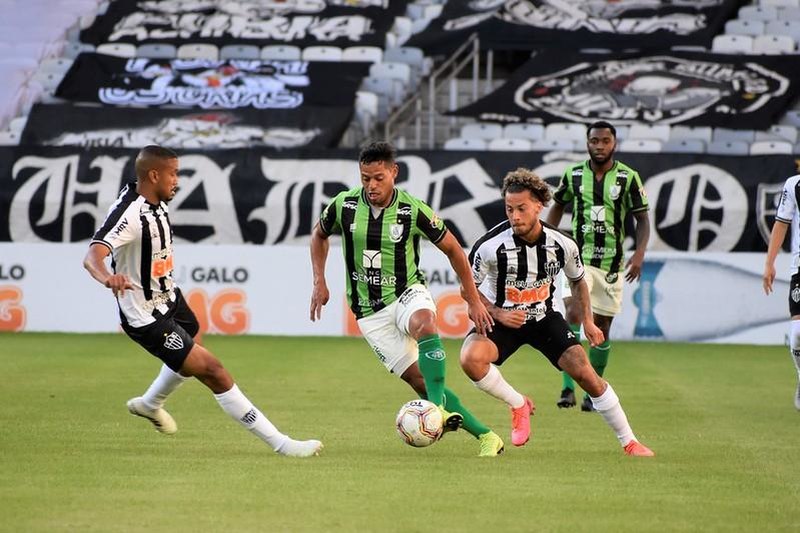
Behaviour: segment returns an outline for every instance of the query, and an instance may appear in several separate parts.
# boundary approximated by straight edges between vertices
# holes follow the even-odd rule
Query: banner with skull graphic
[[[478,33],[483,49],[531,50],[546,47],[554,47],[560,50],[598,47],[615,49],[632,48],[663,48],[675,45],[697,45],[709,47],[714,36],[721,32],[725,22],[732,17],[743,2],[739,0],[628,0],[615,2],[607,0],[449,0],[439,17],[433,20],[424,31],[412,37],[408,44],[421,47],[431,53],[446,52],[461,44],[469,34]]]
[[[502,87],[472,104],[451,113],[491,121],[520,122],[530,119],[539,119],[545,122],[578,122],[587,124],[597,120],[605,120],[617,124],[678,124],[750,129],[765,129],[774,124],[798,94],[800,71],[790,59],[776,56],[738,56],[692,52],[640,56],[595,54],[574,54],[543,51],[519,68]]]
[[[291,109],[303,106],[353,106],[356,92],[363,78],[368,72],[370,64],[361,62],[344,63],[291,61],[241,60],[214,61],[201,59],[179,59],[165,60],[138,58],[130,59],[94,53],[84,53],[78,57],[57,88],[56,95],[67,100],[125,106],[176,106],[209,109],[228,109],[248,107],[259,109]]]
[[[149,43],[160,43],[177,45],[200,42],[222,46],[232,44],[263,45],[282,44],[303,47],[321,45],[344,47],[358,45],[384,46],[386,34],[393,24],[395,16],[403,14],[408,0],[298,0],[114,0],[105,13],[97,17],[92,25],[81,32],[81,42],[94,44],[123,42],[136,44]]]
[[[176,149],[276,148],[280,149],[303,148],[331,148],[338,144],[351,119],[352,107],[328,107],[306,106],[294,109],[248,110],[237,109],[221,110],[185,110],[162,108],[101,107],[97,105],[35,104],[29,114],[20,144],[25,145],[68,146],[123,148],[140,148],[148,144],[156,144]]]

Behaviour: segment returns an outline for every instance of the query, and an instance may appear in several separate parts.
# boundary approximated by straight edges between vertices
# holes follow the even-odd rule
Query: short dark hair
[[[588,139],[591,129],[607,129],[611,131],[613,137],[616,139],[617,133],[615,127],[607,121],[596,121],[589,125],[586,132]]]
[[[148,145],[141,149],[136,158],[135,163],[135,170],[137,178],[141,179],[152,169],[157,162],[159,163],[165,160],[174,159],[179,159],[176,152],[168,148],[156,145]]]
[[[518,193],[526,190],[530,192],[534,198],[538,199],[543,205],[547,206],[552,196],[552,192],[548,184],[535,173],[531,170],[521,167],[519,167],[505,176],[502,185],[502,194],[504,198],[507,192]]]
[[[396,159],[396,150],[389,142],[381,141],[373,141],[363,146],[359,155],[359,164],[368,164],[376,162],[394,163]]]

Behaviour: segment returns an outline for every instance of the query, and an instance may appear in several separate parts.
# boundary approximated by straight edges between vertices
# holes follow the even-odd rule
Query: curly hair
[[[513,171],[507,173],[503,180],[502,189],[502,194],[504,198],[507,193],[518,193],[526,190],[530,192],[533,197],[537,199],[546,207],[553,196],[550,187],[547,183],[531,170],[520,167]]]

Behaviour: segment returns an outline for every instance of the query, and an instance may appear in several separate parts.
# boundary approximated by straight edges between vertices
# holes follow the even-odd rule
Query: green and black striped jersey
[[[625,235],[625,220],[628,213],[645,211],[649,208],[646,194],[641,179],[636,171],[617,160],[601,180],[596,180],[588,160],[568,166],[554,195],[555,201],[562,205],[571,203],[573,208],[572,228],[574,237],[580,248],[584,263],[612,274],[617,273],[624,267],[623,243]]]
[[[373,215],[373,210],[366,197],[362,186],[338,194],[322,213],[319,222],[320,228],[326,235],[341,234],[347,280],[347,295],[351,310],[358,319],[374,314],[393,302],[411,285],[417,283],[427,283],[419,266],[419,241],[423,237],[436,244],[447,234],[447,228],[428,205],[404,191],[396,188],[390,204]]]

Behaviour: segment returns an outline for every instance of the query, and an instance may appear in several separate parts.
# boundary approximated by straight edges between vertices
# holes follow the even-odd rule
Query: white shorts
[[[408,287],[395,302],[378,312],[357,321],[363,336],[383,365],[391,372],[399,376],[403,374],[412,364],[418,360],[418,348],[416,340],[409,335],[408,328],[411,316],[418,310],[427,309],[436,314],[436,304],[427,287],[421,284],[416,284]]]
[[[592,312],[599,315],[614,317],[621,311],[624,282],[624,273],[620,273],[616,274],[616,279],[611,280],[612,276],[598,268],[586,265],[584,278],[587,284],[588,288]],[[563,299],[572,297],[569,281],[565,275],[562,290]]]

